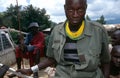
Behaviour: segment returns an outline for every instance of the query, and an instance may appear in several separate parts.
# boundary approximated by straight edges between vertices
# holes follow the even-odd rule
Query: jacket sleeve
[[[106,30],[104,28],[102,31],[102,40],[101,38],[102,42],[102,46],[101,57],[101,63],[109,63],[111,58],[110,55],[109,48],[108,44],[109,45],[108,35]]]
[[[46,56],[54,58],[52,57],[54,57],[53,48],[52,49],[53,42],[54,30],[51,32],[50,38],[49,36],[49,41],[47,49]]]

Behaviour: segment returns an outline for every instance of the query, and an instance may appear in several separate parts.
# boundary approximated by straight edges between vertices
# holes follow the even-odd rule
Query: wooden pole
[[[20,15],[18,3],[18,0],[16,0],[17,8],[17,13],[18,11],[17,15],[18,23],[20,34],[20,43],[23,44],[24,40],[23,42],[24,38],[21,32],[20,19]],[[24,65],[23,58],[21,63],[23,68],[24,70]],[[22,45],[21,48],[23,49]]]
[[[16,0],[17,8],[17,13],[18,11],[17,16],[18,21],[19,31],[21,31],[20,22],[20,14],[18,4],[18,0]]]

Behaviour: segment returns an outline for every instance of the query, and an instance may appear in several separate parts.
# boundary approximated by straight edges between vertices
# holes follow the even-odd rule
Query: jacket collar
[[[92,27],[89,21],[87,20],[85,20],[85,28],[83,34],[88,35],[86,36],[91,36],[92,34]]]
[[[85,20],[85,28],[83,34],[83,35],[90,36],[92,35],[92,30],[90,22],[87,20]],[[65,36],[66,36],[65,31],[65,26],[66,20],[65,22],[57,26],[60,26],[60,28],[59,32]]]

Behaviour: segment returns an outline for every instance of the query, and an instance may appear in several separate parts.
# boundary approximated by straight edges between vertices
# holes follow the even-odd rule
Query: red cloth
[[[43,57],[44,55],[44,49],[45,43],[44,34],[42,32],[38,32],[37,35],[36,33],[30,43],[31,45],[35,46],[34,51],[32,52],[24,52],[26,53],[21,52],[20,48],[18,47],[16,47],[16,58],[21,58],[19,57],[24,58],[31,60],[30,61],[30,66],[33,66],[34,64],[34,59],[37,52],[39,49],[40,55],[40,57]]]

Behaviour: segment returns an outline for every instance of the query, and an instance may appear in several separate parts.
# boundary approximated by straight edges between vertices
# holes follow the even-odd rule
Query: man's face
[[[114,32],[111,37],[112,39],[112,45],[120,45],[120,30],[118,30]]]
[[[120,49],[119,49],[115,51],[114,52],[112,55],[112,61],[116,67],[120,67]],[[119,51],[119,52],[118,53],[118,51]]]
[[[37,31],[38,33],[38,27],[32,27],[28,30],[32,33],[35,34]]]
[[[68,20],[71,25],[79,25],[82,21],[84,18],[86,11],[87,5],[85,1],[86,0],[66,0],[66,4],[64,6],[65,11],[66,15],[66,16]]]

